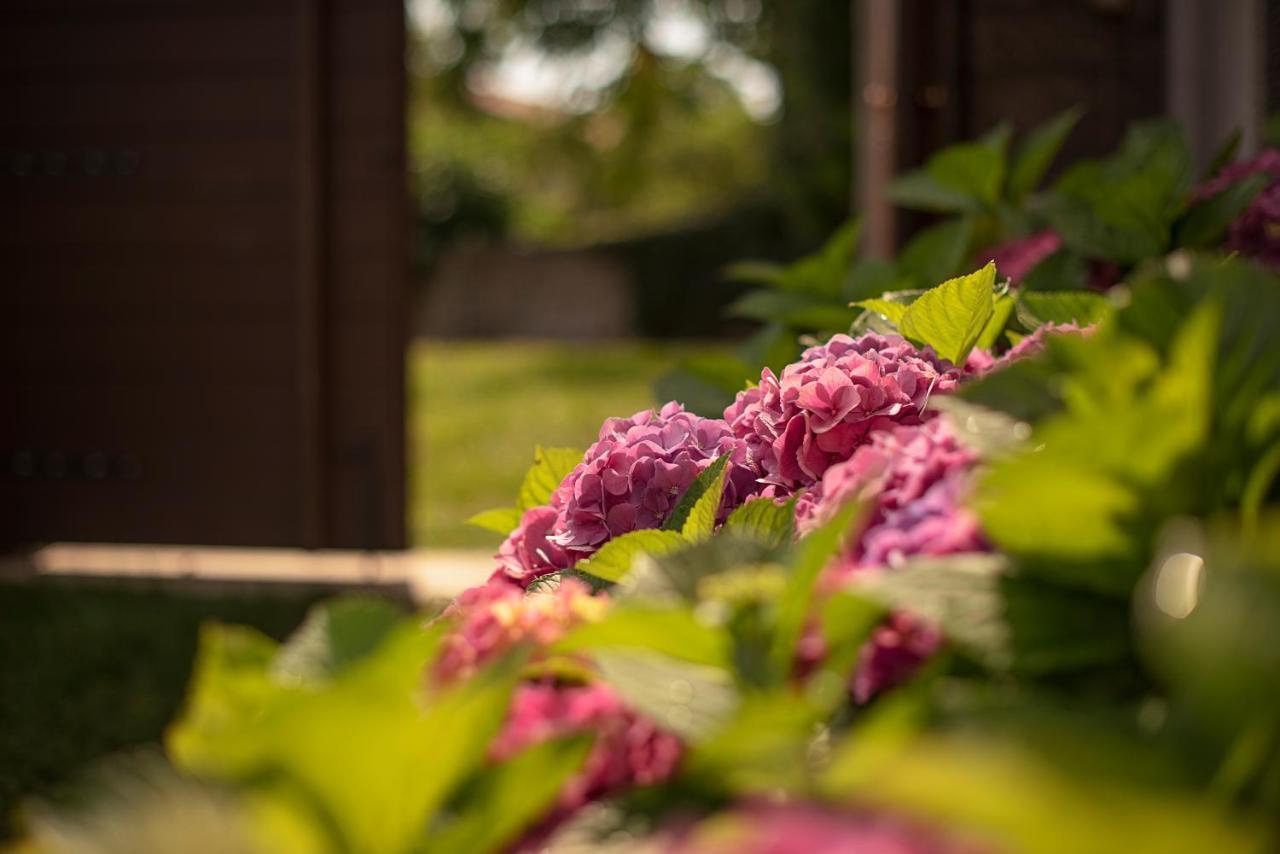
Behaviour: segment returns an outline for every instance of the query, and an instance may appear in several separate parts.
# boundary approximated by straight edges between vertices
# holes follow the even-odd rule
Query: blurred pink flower
[[[485,584],[463,591],[439,618],[451,624],[432,672],[434,684],[445,684],[470,677],[477,668],[522,643],[529,643],[538,648],[549,647],[575,626],[600,619],[610,603],[606,595],[592,596],[588,585],[575,579],[564,579],[554,593],[529,595],[518,585],[498,575]]]
[[[594,742],[583,767],[565,786],[558,799],[558,810],[571,811],[590,801],[638,785],[649,785],[661,782],[673,774],[682,755],[682,744],[676,736],[659,728],[650,720],[627,707],[607,684],[570,685],[533,682],[518,686],[501,732],[490,747],[489,758],[498,763],[533,745],[552,739],[581,733],[594,735]]]
[[[837,334],[824,345],[808,348],[798,362],[785,367],[780,378],[766,368],[757,387],[741,392],[724,414],[735,435],[745,443],[749,460],[763,483],[776,487],[775,494],[782,496],[816,483],[831,466],[849,458],[875,428],[920,422],[929,394],[950,392],[962,376],[961,370],[938,358],[929,347],[919,350],[899,336],[868,334],[856,339]]]
[[[909,680],[916,672],[922,663],[938,651],[942,644],[942,636],[936,628],[926,621],[904,612],[895,612],[882,624],[876,628],[867,644],[862,648],[852,682],[852,691],[856,702],[865,704],[875,696]]]
[[[1261,174],[1269,175],[1270,181],[1229,226],[1222,248],[1254,258],[1272,267],[1280,267],[1280,150],[1268,147],[1252,160],[1229,165],[1195,191],[1193,200],[1205,200],[1250,175]]]
[[[1063,242],[1058,233],[1051,228],[1027,236],[1013,239],[978,253],[977,261],[979,265],[992,261],[995,263],[998,277],[1008,277],[1014,285],[1020,284],[1029,272],[1042,261],[1062,248]]]
[[[658,849],[666,854],[974,854],[981,849],[970,843],[952,839],[938,832],[886,815],[841,810],[836,807],[812,803],[783,803],[752,801],[689,826],[669,833],[669,843]]]

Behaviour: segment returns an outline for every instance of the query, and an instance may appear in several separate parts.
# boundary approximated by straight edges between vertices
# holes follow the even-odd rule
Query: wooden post
[[[855,82],[855,89],[858,136],[855,171],[857,207],[862,217],[864,251],[872,257],[887,258],[893,254],[895,244],[894,209],[888,198],[888,188],[896,169],[896,110],[898,99],[898,52],[900,19],[898,0],[855,0],[855,32],[859,34],[856,55],[860,64]]]

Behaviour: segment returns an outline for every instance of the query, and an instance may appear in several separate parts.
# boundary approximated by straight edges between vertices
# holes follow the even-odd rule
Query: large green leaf
[[[944,184],[924,168],[903,174],[894,179],[888,189],[888,196],[896,204],[906,208],[941,213],[979,213],[982,209],[982,203],[970,193]]]
[[[311,683],[327,680],[373,653],[404,618],[401,609],[386,600],[369,597],[350,597],[314,606],[303,623],[280,650],[272,663],[272,677],[290,683]]]
[[[583,573],[608,581],[617,582],[628,574],[637,555],[644,554],[659,556],[687,547],[689,543],[681,534],[674,531],[650,529],[630,532],[609,541],[589,559],[578,564],[575,569]]]
[[[169,754],[188,772],[230,782],[255,790],[262,785],[281,788],[311,804],[346,850],[406,851],[416,844],[427,825],[459,783],[483,764],[487,747],[501,724],[522,662],[514,657],[484,670],[463,684],[435,692],[425,708],[420,700],[425,667],[438,644],[439,630],[427,631],[408,621],[389,634],[376,650],[319,684],[279,683],[263,673],[262,645],[245,647],[239,632],[210,628],[198,662],[193,693],[186,712],[168,735]]]
[[[951,145],[929,159],[926,168],[927,172],[941,185],[976,200],[985,207],[992,207],[998,201],[1005,176],[1007,135],[996,135],[993,140]]]
[[[568,448],[547,448],[537,447],[535,454],[535,462],[525,475],[519,491],[517,502],[518,509],[522,512],[548,503],[552,495],[564,479],[582,459],[582,452]]]
[[[602,649],[623,648],[644,649],[696,664],[725,668],[730,664],[729,640],[722,630],[708,626],[687,607],[670,607],[623,599],[600,620],[582,624],[551,647],[555,653],[593,652]]]
[[[1221,242],[1230,223],[1243,211],[1271,180],[1270,174],[1254,174],[1234,183],[1210,197],[1194,204],[1176,224],[1174,230],[1174,245],[1185,248],[1199,248],[1215,246]]]
[[[505,850],[526,829],[551,812],[555,800],[571,776],[582,768],[592,745],[591,736],[574,736],[543,741],[502,762],[486,768],[464,793],[461,808],[431,832],[426,841],[425,850],[484,852]]]
[[[995,271],[995,264],[990,263],[975,273],[950,280],[926,292],[912,303],[902,318],[899,327],[904,336],[920,344],[930,346],[943,358],[957,365],[963,364],[993,314]]]
[[[1031,131],[1014,156],[1008,182],[1009,195],[1016,202],[1035,190],[1048,170],[1064,142],[1083,114],[1083,109],[1077,106],[1067,109]]]
[[[807,781],[811,736],[820,717],[820,711],[788,689],[747,695],[733,716],[691,749],[684,763],[684,776],[693,783],[712,792],[739,795],[761,794],[802,788]]]
[[[973,232],[973,228],[969,218],[958,218],[924,229],[904,246],[898,258],[899,269],[910,277],[917,287],[930,288],[961,273],[971,259],[969,250]]]
[[[1101,321],[1111,313],[1112,307],[1110,302],[1105,296],[1087,291],[1065,291],[1059,292],[1037,291],[1023,293],[1018,298],[1018,318],[1028,328],[1032,329],[1046,323],[1087,325]]]
[[[612,647],[593,650],[592,657],[602,676],[628,704],[689,742],[697,742],[706,738],[730,719],[740,701],[729,670],[681,660],[642,648]]]

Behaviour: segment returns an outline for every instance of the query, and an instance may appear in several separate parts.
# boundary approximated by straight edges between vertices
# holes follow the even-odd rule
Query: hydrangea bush
[[[1027,216],[1038,209],[1052,224],[983,268],[910,293],[853,294],[850,322],[738,392],[720,418],[675,404],[608,421],[585,452],[541,449],[514,505],[479,519],[502,533],[493,576],[429,617],[406,618],[386,603],[355,599],[326,604],[284,645],[233,626],[206,629],[187,707],[168,737],[167,750],[185,782],[132,787],[101,813],[32,812],[32,850],[72,850],[108,837],[133,840],[169,809],[216,816],[240,850],[335,851],[1003,852],[1264,850],[1278,841],[1280,713],[1273,686],[1280,681],[1280,515],[1280,284],[1258,239],[1271,236],[1270,161],[1230,168],[1197,190],[1165,184],[1169,235],[1145,263],[1078,220],[1081,209],[1107,215],[1090,182],[1105,180],[1122,194],[1169,137],[1149,129],[1108,161],[1066,173],[1040,207],[1026,200],[1040,177],[1002,184]],[[1102,297],[1083,276],[1070,287],[1046,287],[1044,264],[1086,273],[1093,262],[1114,264],[1123,280]],[[1008,138],[987,139],[955,155],[986,161]],[[1209,241],[1265,262],[1177,248]]]

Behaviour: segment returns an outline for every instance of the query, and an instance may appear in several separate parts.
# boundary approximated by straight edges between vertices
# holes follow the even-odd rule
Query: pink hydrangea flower
[[[524,585],[538,576],[567,567],[594,553],[609,539],[635,530],[657,528],[662,524],[695,478],[718,457],[727,455],[730,460],[721,511],[721,517],[760,489],[755,474],[747,465],[747,448],[723,420],[698,417],[673,401],[656,413],[648,409],[628,418],[607,419],[596,442],[586,452],[583,459],[558,487],[547,507],[528,511],[498,553],[500,572]]]
[[[1205,200],[1250,175],[1263,174],[1270,176],[1270,181],[1230,225],[1223,245],[1225,249],[1255,258],[1271,267],[1280,267],[1280,150],[1268,147],[1252,160],[1226,166],[1213,178],[1197,189],[1193,196],[1194,200]]]
[[[565,786],[557,800],[561,812],[573,811],[588,802],[634,786],[660,783],[674,773],[682,754],[682,744],[676,736],[659,728],[650,720],[627,707],[610,687],[603,683],[573,685],[533,682],[518,686],[502,730],[490,747],[489,756],[492,761],[500,762],[535,744],[579,733],[593,733],[595,740],[583,767]]]
[[[863,529],[851,544],[849,549],[827,572],[839,579],[861,568],[891,566],[911,555],[937,555],[985,549],[976,516],[962,504],[978,454],[955,437],[944,419],[932,418],[922,424],[875,431],[849,459],[828,469],[820,483],[797,500],[797,528],[803,535],[829,520],[845,503],[857,497],[871,506]]]
[[[698,824],[669,833],[667,844],[659,849],[667,854],[848,854],[975,854],[981,850],[973,842],[951,839],[936,831],[891,816],[839,810],[830,806],[809,803],[752,801],[704,820]]]
[[[825,344],[807,349],[799,361],[785,367],[780,378],[766,368],[758,386],[740,393],[724,414],[735,435],[745,442],[751,464],[756,467],[764,483],[775,487],[779,496],[815,484],[832,465],[847,460],[873,429],[899,423],[919,423],[929,394],[951,391],[962,376],[962,371],[937,357],[930,348],[918,349],[899,336],[868,334],[857,339],[838,334]]]
[[[963,503],[978,454],[957,440],[944,419],[934,418],[923,424],[878,431],[847,461],[828,469],[821,482],[797,501],[797,527],[802,534],[826,522],[849,500],[859,499],[869,504],[868,517],[859,533],[824,571],[823,587],[841,587],[856,573],[875,568],[890,570],[909,555],[942,555],[986,550],[978,518]],[[877,628],[862,650],[851,686],[856,701],[862,703],[909,678],[939,647],[942,639],[936,628],[908,613],[896,612]],[[800,646],[800,668],[810,668],[827,654],[820,637]]]
[[[575,579],[564,579],[554,593],[529,595],[518,585],[500,576],[496,576],[487,583],[464,591],[446,610],[439,619],[451,621],[451,629],[445,636],[431,676],[437,685],[471,677],[477,668],[522,643],[530,643],[540,648],[549,647],[575,626],[600,619],[610,603],[606,595],[592,596],[589,586]]]
[[[1062,248],[1063,242],[1059,234],[1053,229],[1047,229],[1027,236],[1013,239],[979,253],[978,264],[994,262],[999,276],[1009,278],[1013,284],[1020,284],[1029,272],[1045,259]]]

